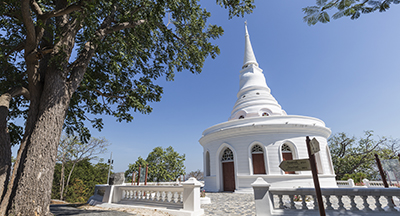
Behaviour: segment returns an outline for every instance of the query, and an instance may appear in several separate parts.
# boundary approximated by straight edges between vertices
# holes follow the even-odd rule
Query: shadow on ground
[[[54,205],[50,205],[50,210],[54,215],[55,216],[71,216],[75,215],[84,216],[130,216],[135,214],[131,214],[123,212],[104,210],[87,210],[79,209],[77,208],[85,204],[52,204]]]

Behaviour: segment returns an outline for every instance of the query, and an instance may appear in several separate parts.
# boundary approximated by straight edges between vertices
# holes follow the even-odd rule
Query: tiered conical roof
[[[270,90],[266,83],[264,75],[259,67],[253,51],[248,32],[247,23],[245,26],[245,44],[244,61],[242,69],[240,72],[240,87],[237,96],[238,98],[234,106],[229,120],[254,117],[261,117],[281,115],[286,115],[285,111],[284,111],[273,96],[271,95]]]

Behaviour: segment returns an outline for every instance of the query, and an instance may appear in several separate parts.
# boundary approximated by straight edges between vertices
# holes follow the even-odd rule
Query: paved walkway
[[[252,194],[230,193],[226,192],[222,192],[218,193],[206,193],[206,196],[211,199],[211,204],[204,204],[200,206],[205,210],[205,215],[209,215],[244,216],[252,216],[256,215],[255,212],[254,195]]]
[[[255,212],[254,195],[252,194],[233,193],[225,192],[221,192],[217,193],[206,193],[206,196],[211,199],[211,204],[204,204],[200,206],[205,210],[205,215],[224,216],[256,216]],[[115,206],[108,208],[101,208],[97,210],[88,209],[86,210],[77,209],[66,205],[51,205],[51,211],[55,216],[68,215],[91,216],[116,216],[139,215],[143,216],[166,215],[170,215],[167,213],[147,209],[135,209],[131,211],[126,208],[119,208]],[[351,200],[345,198],[343,202],[348,209],[350,206],[349,201]],[[333,198],[331,201],[334,207],[337,208],[337,199]],[[361,206],[362,200],[358,197],[356,200],[357,205]],[[395,199],[396,205],[400,205],[399,199]],[[369,197],[370,201],[368,201],[373,203],[372,197]],[[124,212],[110,211],[113,209]],[[285,201],[285,205],[289,205],[289,203]],[[383,198],[383,203],[386,201]],[[277,199],[273,201],[277,202]],[[313,207],[313,205],[308,207]]]

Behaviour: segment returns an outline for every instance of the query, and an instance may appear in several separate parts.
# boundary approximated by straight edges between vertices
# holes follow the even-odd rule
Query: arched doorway
[[[293,160],[293,156],[291,147],[287,144],[286,143],[282,145],[281,149],[282,153],[282,157],[283,161],[288,160]],[[295,174],[295,172],[293,171],[285,171],[285,174]]]
[[[222,167],[223,188],[224,191],[234,191],[235,189],[235,178],[234,163],[234,159],[232,150],[228,148],[226,148],[223,152],[221,159]]]
[[[265,168],[264,157],[264,152],[261,146],[257,144],[258,145],[254,145],[251,150],[252,157],[253,173],[254,174],[266,174]]]

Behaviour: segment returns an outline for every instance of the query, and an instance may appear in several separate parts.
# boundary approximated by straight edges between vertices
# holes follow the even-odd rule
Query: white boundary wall
[[[190,178],[185,182],[183,182],[179,185],[175,186],[167,185],[155,186],[141,185],[137,186],[133,185],[96,185],[95,190],[95,194],[89,199],[88,203],[91,204],[105,203],[112,204],[128,205],[131,207],[137,206],[138,207],[152,207],[152,208],[167,212],[173,215],[184,216],[193,216],[204,215],[204,210],[200,208],[200,187],[204,185],[202,184],[194,178]]]
[[[361,188],[323,188],[321,189],[324,200],[324,204],[326,211],[326,215],[332,215],[337,216],[341,215],[360,216],[364,215],[377,216],[386,215],[394,216],[400,215],[399,207],[394,206],[399,204],[400,188]],[[270,188],[270,185],[261,178],[258,178],[252,185],[254,192],[256,211],[257,216],[285,215],[296,216],[310,216],[319,215],[318,206],[316,201],[314,188]]]

